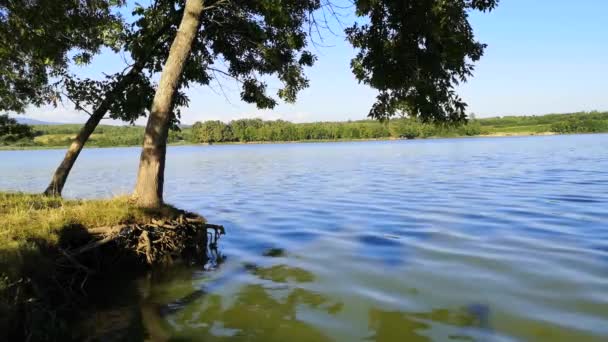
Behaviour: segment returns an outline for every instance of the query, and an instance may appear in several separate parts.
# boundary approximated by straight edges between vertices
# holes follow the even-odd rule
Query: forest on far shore
[[[464,125],[444,125],[425,123],[412,119],[394,119],[384,122],[367,120],[336,122],[296,123],[281,120],[267,121],[260,119],[240,119],[226,123],[219,121],[198,122],[191,126],[183,126],[178,130],[170,131],[169,142],[175,144],[273,142],[341,140],[419,138],[448,137],[492,135],[530,135],[547,133],[564,134],[608,132],[608,112],[599,112],[595,111],[566,114],[551,114],[535,116],[509,116],[489,118],[471,119]],[[23,125],[5,115],[0,117],[0,145],[6,148],[67,147],[82,126],[78,124],[41,125]],[[90,139],[88,146],[104,147],[141,145],[143,140],[144,126],[122,126],[100,125]]]

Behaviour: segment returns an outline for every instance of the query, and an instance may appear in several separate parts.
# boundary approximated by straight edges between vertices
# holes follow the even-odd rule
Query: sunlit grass
[[[166,206],[158,210],[151,211],[138,208],[131,204],[129,197],[125,196],[102,200],[68,200],[40,195],[17,193],[6,193],[0,192],[0,273],[15,275],[19,272],[23,254],[35,252],[42,246],[55,246],[58,242],[63,230],[76,226],[87,228],[102,227],[134,222],[148,222],[154,218],[165,217],[174,217],[178,212],[174,207]]]
[[[44,330],[41,334],[52,333],[65,325],[56,319],[57,304],[65,305],[71,301],[73,287],[78,288],[89,277],[79,276],[81,269],[85,270],[87,275],[97,273],[74,261],[66,267],[65,257],[71,260],[68,254],[72,249],[88,243],[95,239],[89,232],[91,228],[108,227],[125,224],[145,224],[155,219],[174,219],[184,213],[168,205],[153,210],[137,208],[127,195],[103,200],[70,200],[34,194],[0,192],[0,331],[19,329],[19,322],[27,317],[36,316],[37,320],[31,324],[34,330]]]
[[[551,132],[551,125],[547,124],[539,124],[537,125],[532,125],[510,126],[503,126],[499,127],[489,126],[484,127],[490,134],[495,133],[512,133],[527,134],[540,133]]]

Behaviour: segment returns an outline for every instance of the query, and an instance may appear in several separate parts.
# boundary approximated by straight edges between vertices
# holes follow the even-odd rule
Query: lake
[[[173,205],[202,214],[212,223],[225,225],[228,234],[220,240],[220,254],[205,267],[179,267],[137,279],[134,293],[116,288],[102,311],[132,310],[153,339],[206,341],[608,341],[608,135],[575,135],[569,136],[453,139],[377,142],[191,146],[169,147],[164,199]],[[84,149],[69,179],[64,194],[68,197],[106,197],[130,192],[133,188],[140,148]],[[0,151],[0,190],[43,191],[64,152],[59,150]]]

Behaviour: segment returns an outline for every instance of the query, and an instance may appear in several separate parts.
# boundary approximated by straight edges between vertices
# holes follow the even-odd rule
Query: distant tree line
[[[219,121],[198,122],[193,125],[170,131],[168,139],[169,143],[229,143],[334,140],[336,140],[445,137],[472,136],[496,133],[531,133],[554,132],[559,134],[608,132],[608,112],[588,112],[568,114],[552,114],[536,116],[509,116],[492,118],[470,119],[466,124],[439,124],[423,123],[414,119],[392,119],[388,121],[365,120],[341,122],[294,123],[282,120],[267,121],[260,119],[246,119],[236,120],[226,123]],[[48,125],[38,125],[30,126],[19,124],[13,119],[5,115],[0,117],[0,145],[21,146],[69,146],[80,128],[78,124]],[[123,146],[135,146],[142,144],[144,128],[140,126],[120,126],[100,125],[90,138],[89,145],[100,147]]]
[[[370,139],[388,137],[389,133],[387,125],[377,121],[335,122],[309,123],[297,124],[282,120],[270,121],[265,121],[261,119],[242,119],[225,123],[217,121],[196,122],[192,128],[192,139],[198,143],[231,142],[276,141],[332,140],[347,139]]]
[[[336,122],[302,123],[297,124],[282,120],[266,121],[259,119],[241,119],[226,123],[219,121],[198,122],[193,125],[190,138],[197,143],[240,142],[269,142],[292,141],[374,139],[391,138],[411,138],[436,136],[481,135],[481,128],[477,122],[471,122],[461,125],[444,125],[426,124],[414,119],[395,119],[383,122],[371,120]]]

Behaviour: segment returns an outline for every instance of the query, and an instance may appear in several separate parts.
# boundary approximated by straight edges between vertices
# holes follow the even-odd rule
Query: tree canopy
[[[79,63],[88,63],[94,54],[98,53],[102,46],[116,47],[118,35],[121,31],[121,17],[111,10],[123,4],[123,0],[31,0],[27,1],[11,0],[0,0],[0,110],[23,112],[28,104],[39,105],[58,102],[59,98],[58,90],[50,84],[66,73],[70,62]]]
[[[352,6],[358,21],[345,29],[347,39],[358,51],[350,66],[357,80],[379,91],[377,101],[370,110],[369,117],[385,119],[398,114],[405,114],[429,122],[458,122],[466,119],[466,105],[454,89],[472,75],[474,63],[482,57],[486,45],[476,40],[469,18],[470,11],[490,11],[498,5],[498,0],[441,1],[436,0],[355,0]],[[331,0],[298,0],[280,1],[217,0],[205,2],[199,30],[180,82],[180,88],[195,84],[208,85],[216,77],[230,77],[241,84],[241,100],[255,104],[260,108],[273,108],[279,99],[294,102],[298,92],[309,85],[303,69],[314,64],[316,57],[308,48],[314,30],[320,31],[317,16],[323,15],[323,21],[333,20],[326,17],[336,14]],[[149,8],[137,7],[133,13],[140,16],[132,28],[135,43],[127,43],[126,49],[136,58],[149,51],[149,43],[143,44],[154,28],[160,26],[158,18],[172,18],[174,25],[163,34],[162,49],[154,55],[150,73],[160,73],[165,61],[181,15],[182,1],[158,0]],[[264,76],[274,75],[284,84],[277,94],[270,94]],[[188,101],[181,92],[175,103],[187,105]]]
[[[137,4],[131,10],[135,20],[128,25],[114,9],[125,4],[123,0],[70,0],[57,2],[49,0],[22,1],[0,0],[0,38],[3,43],[0,49],[0,109],[22,112],[27,104],[39,105],[56,101],[61,97],[48,82],[54,77],[65,76],[69,62],[88,63],[102,45],[127,54],[132,68],[138,61],[146,64],[115,97],[108,111],[111,117],[133,122],[150,107],[155,86],[150,80],[161,71],[183,12],[184,0],[154,0],[146,7]],[[482,56],[485,46],[475,39],[468,16],[471,11],[489,11],[497,6],[498,0],[439,1],[435,0],[355,0],[353,6],[357,22],[346,29],[347,40],[359,51],[350,64],[356,79],[380,91],[369,113],[371,117],[382,119],[401,113],[420,118],[424,121],[455,122],[466,118],[466,105],[454,90],[456,86],[471,76],[474,62]],[[215,77],[230,77],[241,83],[241,99],[262,108],[274,108],[278,98],[291,102],[295,101],[298,91],[309,85],[303,68],[313,64],[316,58],[306,47],[317,24],[314,14],[333,4],[330,0],[288,0],[284,1],[208,0],[204,4],[199,31],[180,81],[180,89],[196,84],[208,85]],[[81,109],[94,108],[109,91],[115,88],[125,73],[120,71],[101,80],[79,79],[71,75],[63,79],[63,92]],[[276,94],[270,94],[264,76],[274,75],[284,84]],[[182,91],[175,98],[175,118],[179,118],[179,107],[189,103]],[[72,51],[73,58],[66,57]]]
[[[295,101],[297,92],[308,85],[308,80],[304,77],[303,68],[312,65],[315,59],[312,53],[306,50],[307,42],[307,28],[305,24],[309,14],[319,8],[319,0],[258,1],[241,0],[206,1],[200,19],[200,26],[180,80],[180,88],[188,87],[194,84],[207,85],[216,77],[228,77],[237,81],[241,86],[241,97],[243,101],[256,104],[260,108],[273,108],[277,103],[277,97],[290,102]],[[151,17],[172,17],[175,25],[165,32],[163,43],[165,47],[151,57],[155,59],[150,68],[151,73],[161,72],[165,62],[182,13],[174,8],[181,6],[181,1],[160,0],[148,8],[137,7],[133,13],[141,16],[134,26],[134,37],[140,38],[145,36],[157,25]],[[284,84],[275,96],[269,95],[263,76],[275,75]],[[126,48],[134,57],[145,54],[149,47],[145,44],[128,42]]]
[[[474,68],[472,62],[478,61],[482,56],[486,45],[475,40],[473,30],[467,18],[471,10],[489,11],[497,6],[499,0],[461,0],[455,1],[433,0],[355,0],[357,16],[366,18],[369,22],[362,24],[355,24],[346,30],[348,39],[358,52],[351,65],[354,74],[358,80],[378,90],[377,100],[368,114],[373,118],[384,119],[401,112],[425,121],[456,122],[466,119],[466,105],[453,88],[471,76]]]
[[[306,50],[308,33],[307,21],[310,14],[319,8],[320,4],[318,0],[260,1],[236,0],[206,1],[200,20],[200,27],[180,80],[177,94],[173,100],[173,125],[178,124],[180,115],[180,107],[188,105],[189,101],[183,90],[193,85],[208,85],[215,79],[220,82],[226,78],[234,80],[241,85],[241,100],[255,104],[260,108],[273,108],[277,103],[277,98],[294,103],[298,91],[309,85],[304,75],[304,67],[313,65],[316,56]],[[184,0],[155,0],[147,7],[137,4],[132,9],[133,23],[123,25],[119,40],[121,51],[129,57],[130,63],[123,72],[107,75],[103,80],[81,79],[74,77],[64,80],[66,94],[75,102],[77,108],[94,109],[109,91],[117,87],[128,71],[140,62],[138,73],[130,79],[126,89],[115,96],[108,111],[109,117],[132,122],[149,111],[156,86],[152,80],[154,76],[162,71],[184,10]],[[269,94],[264,76],[275,75],[284,86],[275,94]]]

